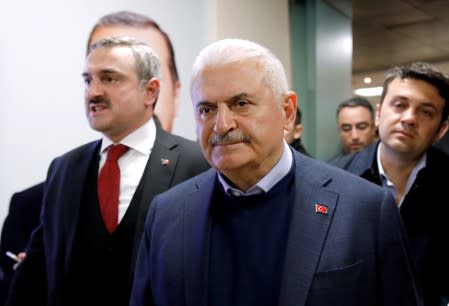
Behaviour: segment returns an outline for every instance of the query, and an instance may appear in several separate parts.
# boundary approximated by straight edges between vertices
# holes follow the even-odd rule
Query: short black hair
[[[302,113],[299,107],[297,107],[296,115],[295,124],[296,125],[301,124],[302,120]]]
[[[355,97],[348,99],[341,102],[338,106],[336,112],[337,117],[342,109],[348,107],[352,107],[361,106],[365,108],[369,111],[371,119],[374,120],[374,109],[372,105],[367,99],[360,97]]]

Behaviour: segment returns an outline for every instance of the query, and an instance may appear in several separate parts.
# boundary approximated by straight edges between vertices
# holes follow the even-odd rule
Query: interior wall
[[[351,95],[352,30],[350,18],[344,15],[324,1],[317,0],[290,2],[290,15],[292,50],[292,68],[294,88],[299,94],[299,105],[303,113],[303,123],[304,129],[302,139],[307,150],[317,159],[327,161],[339,152],[340,146],[335,113],[338,103]]]

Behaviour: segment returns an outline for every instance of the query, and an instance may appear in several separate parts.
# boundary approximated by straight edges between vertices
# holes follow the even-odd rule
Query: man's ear
[[[439,130],[436,135],[433,143],[435,143],[437,142],[444,136],[447,131],[449,127],[449,124],[448,120],[445,120],[441,125],[439,129]]]
[[[294,139],[299,139],[301,137],[303,130],[303,125],[301,124],[296,124],[294,130],[295,128],[294,133]]]
[[[152,106],[157,100],[159,93],[160,87],[160,83],[159,79],[155,78],[152,78],[146,82],[145,87],[145,92],[147,96],[147,98],[145,104],[147,106]]]
[[[283,99],[283,108],[285,115],[284,126],[284,130],[289,130],[289,127],[292,126],[296,118],[297,104],[297,96],[295,92],[291,91],[289,91],[284,95]]]
[[[179,109],[179,100],[181,87],[181,83],[178,81],[177,80],[173,89],[174,91],[173,95],[174,99],[173,100],[174,106],[173,117],[176,117],[178,113]]]

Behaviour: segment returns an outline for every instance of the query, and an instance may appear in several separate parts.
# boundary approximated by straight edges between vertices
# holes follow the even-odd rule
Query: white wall
[[[164,28],[173,40],[182,85],[180,111],[175,122],[174,133],[196,140],[193,116],[189,94],[190,69],[196,55],[208,42],[225,37],[238,37],[251,39],[263,44],[273,50],[287,67],[288,75],[290,71],[288,19],[288,0],[99,0],[95,1],[81,0],[13,0],[0,2],[0,90],[2,99],[0,103],[0,132],[2,137],[0,159],[0,226],[6,215],[11,194],[45,179],[47,168],[53,158],[85,142],[98,138],[98,134],[90,129],[85,118],[83,104],[83,85],[81,75],[84,63],[86,39],[91,28],[100,16],[119,10],[134,10],[151,16]]]

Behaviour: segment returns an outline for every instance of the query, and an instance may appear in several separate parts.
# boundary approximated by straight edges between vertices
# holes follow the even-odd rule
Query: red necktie
[[[119,143],[118,145],[112,145],[108,148],[107,159],[100,172],[98,178],[98,196],[100,208],[105,225],[109,233],[113,232],[117,226],[118,222],[118,209],[120,185],[120,170],[117,162],[120,157],[128,151],[128,147]]]

